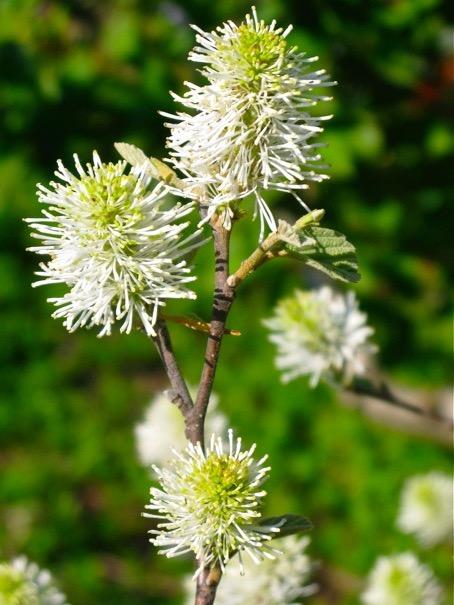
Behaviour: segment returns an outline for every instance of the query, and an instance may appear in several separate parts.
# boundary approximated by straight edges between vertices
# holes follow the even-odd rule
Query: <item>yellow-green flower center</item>
[[[247,74],[251,79],[255,79],[284,56],[287,46],[286,40],[280,36],[270,31],[264,31],[258,32],[243,23],[238,30],[238,38],[235,39],[233,46],[249,66]]]
[[[221,55],[224,64],[231,67],[231,71],[246,89],[255,92],[260,88],[261,79],[265,74],[270,75],[275,67],[285,55],[288,46],[286,40],[280,35],[267,30],[257,31],[248,24],[239,25],[236,36],[229,39],[224,39],[218,43],[218,51]]]
[[[440,501],[433,487],[430,483],[423,483],[417,486],[416,493],[416,498],[427,510],[432,511],[434,515],[438,514],[438,510],[440,507]]]
[[[81,178],[77,184],[68,186],[71,194],[76,195],[82,204],[75,209],[78,219],[82,211],[82,217],[91,227],[80,234],[85,240],[90,239],[94,241],[115,241],[116,250],[126,252],[134,243],[128,236],[128,229],[144,218],[140,208],[134,207],[136,197],[134,193],[137,183],[137,176],[130,174],[119,174],[119,166],[110,163],[101,166],[96,172],[95,176],[88,175]]]
[[[201,516],[212,516],[222,522],[226,521],[231,517],[232,513],[244,504],[254,492],[254,488],[250,486],[249,475],[249,468],[246,460],[240,461],[227,455],[218,455],[213,453],[209,455],[202,465],[195,467],[188,476],[184,495],[188,497],[188,504],[194,513],[200,512]]]
[[[299,334],[304,335],[304,338],[308,345],[312,342],[315,348],[320,348],[320,345],[327,339],[324,330],[325,325],[320,308],[320,304],[313,300],[309,294],[305,293],[301,293],[296,297],[290,297],[281,301],[278,308],[281,319],[287,329],[292,330],[297,329]]]
[[[419,596],[419,589],[410,581],[407,570],[395,565],[390,571],[388,579],[389,585],[392,591],[392,594],[401,601],[398,605],[410,605],[411,601]]]
[[[0,601],[1,605],[37,605],[38,601],[36,588],[24,577],[23,573],[13,568],[9,565],[0,565]]]

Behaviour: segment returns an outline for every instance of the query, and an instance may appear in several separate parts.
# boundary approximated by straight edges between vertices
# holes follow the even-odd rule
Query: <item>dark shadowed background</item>
[[[167,385],[156,353],[144,334],[97,339],[94,330],[70,334],[50,316],[52,288],[32,290],[30,286],[38,260],[24,249],[31,243],[22,218],[39,213],[34,184],[51,180],[57,157],[70,166],[73,151],[87,162],[94,147],[105,160],[117,160],[113,141],[134,142],[151,155],[162,157],[166,133],[157,110],[175,111],[168,90],[182,91],[182,81],[196,78],[194,67],[185,60],[194,40],[189,22],[210,29],[225,19],[241,19],[250,4],[236,0],[147,1],[132,0],[0,0],[0,359],[0,559],[22,553],[53,570],[73,605],[167,605],[181,603],[180,574],[189,570],[189,563],[159,558],[146,540],[149,521],[140,517],[149,489],[148,471],[138,464],[132,433],[153,393]],[[257,3],[260,16],[296,26],[290,38],[300,49],[316,55],[339,83],[329,110],[336,114],[324,133],[332,180],[311,188],[307,203],[327,210],[327,222],[357,245],[363,279],[355,289],[376,330],[380,363],[390,380],[429,400],[446,396],[451,338],[448,287],[449,220],[447,198],[453,141],[446,121],[451,100],[452,38],[440,0],[270,0]],[[284,387],[273,365],[273,350],[260,323],[280,296],[319,280],[296,264],[275,261],[252,277],[242,288],[229,323],[243,332],[242,338],[226,337],[216,387],[223,410],[248,443],[257,441],[259,453],[269,452],[273,471],[268,487],[267,513],[302,512],[313,520],[311,555],[320,562],[321,595],[307,600],[314,604],[358,604],[357,593],[376,556],[413,548],[448,586],[451,560],[448,546],[420,552],[412,538],[397,533],[395,522],[400,487],[408,475],[431,470],[450,471],[449,452],[439,439],[395,427],[387,418],[374,418],[342,404],[326,385],[310,391],[303,379]],[[212,278],[211,252],[207,247],[196,256],[198,301],[169,307],[169,312],[193,312],[208,318]],[[171,331],[188,379],[197,384],[204,338],[177,325]],[[244,220],[233,242],[233,263],[238,263],[255,244],[259,225]],[[274,202],[285,213],[296,213],[296,205],[284,198]]]

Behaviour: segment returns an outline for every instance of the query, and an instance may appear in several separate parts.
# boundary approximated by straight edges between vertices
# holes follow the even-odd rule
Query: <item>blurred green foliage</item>
[[[194,41],[188,22],[210,29],[225,18],[240,19],[250,5],[240,0],[176,0],[0,0],[0,299],[3,313],[0,329],[0,496],[0,557],[23,553],[55,571],[73,605],[160,605],[180,602],[179,575],[189,569],[187,562],[161,559],[147,542],[148,523],[140,517],[149,487],[148,473],[136,461],[132,432],[152,393],[165,385],[157,355],[143,334],[98,340],[92,331],[70,335],[51,317],[47,299],[52,289],[34,291],[30,287],[37,260],[24,250],[31,243],[21,218],[38,214],[34,183],[49,181],[58,157],[69,163],[73,151],[87,161],[94,147],[107,159],[114,159],[113,141],[124,140],[141,146],[151,155],[162,156],[166,132],[157,110],[173,111],[169,90],[181,91],[183,81],[197,76],[185,58]],[[440,0],[305,0],[270,0],[257,3],[261,16],[295,24],[292,41],[320,59],[339,83],[329,110],[335,115],[324,136],[333,180],[310,189],[308,204],[327,209],[327,224],[344,233],[357,245],[363,278],[355,288],[376,329],[381,365],[395,378],[413,387],[438,388],[448,381],[450,344],[448,179],[453,140],[446,121],[453,91],[449,89],[451,31],[446,24],[446,9]],[[243,332],[242,338],[226,337],[216,388],[223,408],[247,442],[257,440],[259,452],[269,452],[273,468],[267,513],[300,512],[314,520],[312,555],[353,580],[365,575],[378,554],[416,548],[412,539],[398,534],[394,527],[399,491],[407,475],[432,469],[450,470],[450,457],[440,446],[377,425],[356,412],[341,407],[326,386],[311,392],[302,380],[283,387],[273,366],[273,351],[260,324],[278,298],[303,284],[317,285],[319,277],[290,262],[277,261],[256,274],[243,286],[229,323]],[[193,305],[173,305],[170,312],[192,312],[209,317],[213,263],[207,246],[196,258],[198,301]],[[175,326],[175,345],[190,382],[197,383],[204,338]],[[252,249],[258,233],[258,224],[242,221],[233,242],[234,265]],[[442,547],[420,554],[448,584],[450,565],[449,552]],[[315,603],[358,603],[357,595],[341,594]],[[284,197],[274,202],[288,215],[298,210]]]

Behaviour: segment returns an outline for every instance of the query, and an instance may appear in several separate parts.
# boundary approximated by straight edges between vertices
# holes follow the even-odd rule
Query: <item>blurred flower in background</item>
[[[360,311],[354,292],[350,291],[345,294],[335,292],[332,288],[325,286],[320,289],[306,292],[297,289],[293,295],[279,301],[272,317],[262,322],[269,330],[269,339],[277,348],[276,367],[283,372],[282,379],[286,383],[300,376],[309,375],[311,387],[315,387],[321,378],[335,382],[347,382],[355,376],[364,372],[367,359],[376,351],[376,347],[370,343],[369,337],[373,334],[373,329],[367,325],[367,316]]]
[[[137,424],[134,431],[137,451],[141,463],[145,465],[162,464],[172,456],[172,450],[181,451],[186,447],[185,428],[183,416],[177,406],[171,402],[166,391],[154,395],[147,408],[143,421]],[[218,409],[218,395],[211,393],[206,422],[206,436],[213,434],[221,435],[224,439],[226,437],[227,419]],[[192,396],[196,394],[196,389],[193,387],[189,389]]]
[[[312,569],[312,565],[309,557],[305,552],[310,541],[308,537],[289,536],[275,540],[274,545],[280,552],[275,559],[266,559],[257,566],[249,560],[245,562],[244,571],[238,559],[232,559],[227,566],[216,595],[216,605],[298,605],[303,597],[314,594],[318,587],[314,584],[306,584]],[[184,584],[188,593],[186,605],[192,605],[194,601],[194,586],[192,580],[189,576]]]
[[[36,564],[29,561],[23,556],[15,559],[10,563],[0,563],[0,605],[67,605],[66,598],[55,586],[51,574],[46,570],[42,570]]]
[[[405,533],[414,534],[420,544],[426,547],[430,547],[444,541],[452,540],[453,536],[454,512],[453,508],[454,490],[454,481],[449,475],[434,471],[423,475],[419,475],[408,478],[402,490],[399,514],[397,520],[397,526]]]
[[[379,557],[369,576],[366,589],[362,595],[362,601],[364,605],[438,605],[441,600],[441,590],[430,569],[425,565],[420,563],[413,553],[409,552],[385,557]]]

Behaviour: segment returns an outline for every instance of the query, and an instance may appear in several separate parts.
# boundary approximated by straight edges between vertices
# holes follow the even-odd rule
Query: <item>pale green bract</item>
[[[150,489],[151,499],[144,516],[160,520],[157,527],[149,532],[154,536],[151,540],[165,556],[172,557],[193,551],[201,567],[218,565],[223,570],[230,557],[237,553],[241,561],[244,554],[248,554],[257,563],[265,557],[273,557],[274,550],[266,544],[280,531],[277,527],[259,527],[259,521],[261,517],[260,504],[266,492],[261,488],[270,468],[263,466],[267,456],[255,461],[253,457],[255,445],[248,450],[242,451],[241,439],[234,440],[232,432],[230,428],[228,445],[224,444],[221,437],[213,435],[204,453],[200,445],[188,444],[186,450],[180,453],[174,451],[174,458],[169,466],[163,469],[153,466],[161,487]]]
[[[181,184],[174,171],[170,169],[167,165],[157,158],[147,157],[141,149],[131,144],[118,142],[114,144],[115,147],[119,154],[130,164],[137,167],[144,168],[153,178],[164,182],[169,185],[173,185],[178,188]]]
[[[189,82],[184,96],[172,95],[188,111],[175,114],[162,114],[172,119],[168,141],[170,160],[183,177],[187,193],[202,204],[208,218],[215,212],[221,213],[225,228],[230,228],[231,220],[237,211],[239,200],[253,194],[261,223],[260,240],[266,225],[273,232],[276,228],[276,221],[263,196],[265,190],[289,191],[307,208],[296,193],[308,187],[308,182],[325,180],[319,150],[322,144],[313,142],[314,137],[323,131],[322,122],[332,116],[311,115],[311,109],[320,102],[331,99],[314,91],[319,88],[333,85],[324,69],[314,70],[312,66],[317,57],[308,57],[289,44],[287,37],[293,27],[278,28],[274,20],[268,25],[258,18],[253,6],[251,12],[239,26],[229,21],[210,33],[195,27],[197,44],[189,55],[189,59],[204,66],[200,71],[209,83],[199,86]]]
[[[36,564],[29,561],[24,557],[19,557],[8,563],[0,563],[0,605],[68,605],[65,597],[57,588],[50,573],[46,570],[40,569]]]
[[[69,291],[61,296],[48,299],[58,308],[52,316],[64,319],[64,324],[70,332],[82,326],[100,326],[100,335],[110,334],[114,323],[120,322],[120,330],[129,333],[135,323],[142,325],[147,334],[153,335],[159,309],[168,299],[196,297],[185,285],[194,280],[187,265],[188,254],[201,243],[198,229],[187,235],[182,234],[190,223],[180,221],[194,209],[192,204],[166,203],[167,187],[163,184],[151,186],[152,176],[145,165],[136,165],[127,170],[125,161],[103,164],[95,150],[92,163],[82,167],[78,157],[74,155],[77,175],[72,174],[59,160],[56,175],[62,182],[51,182],[49,188],[38,185],[38,200],[46,206],[40,218],[27,219],[33,229],[32,236],[41,242],[30,250],[50,258],[49,262],[41,263],[37,275],[41,277],[34,285],[61,283],[67,285]]]

